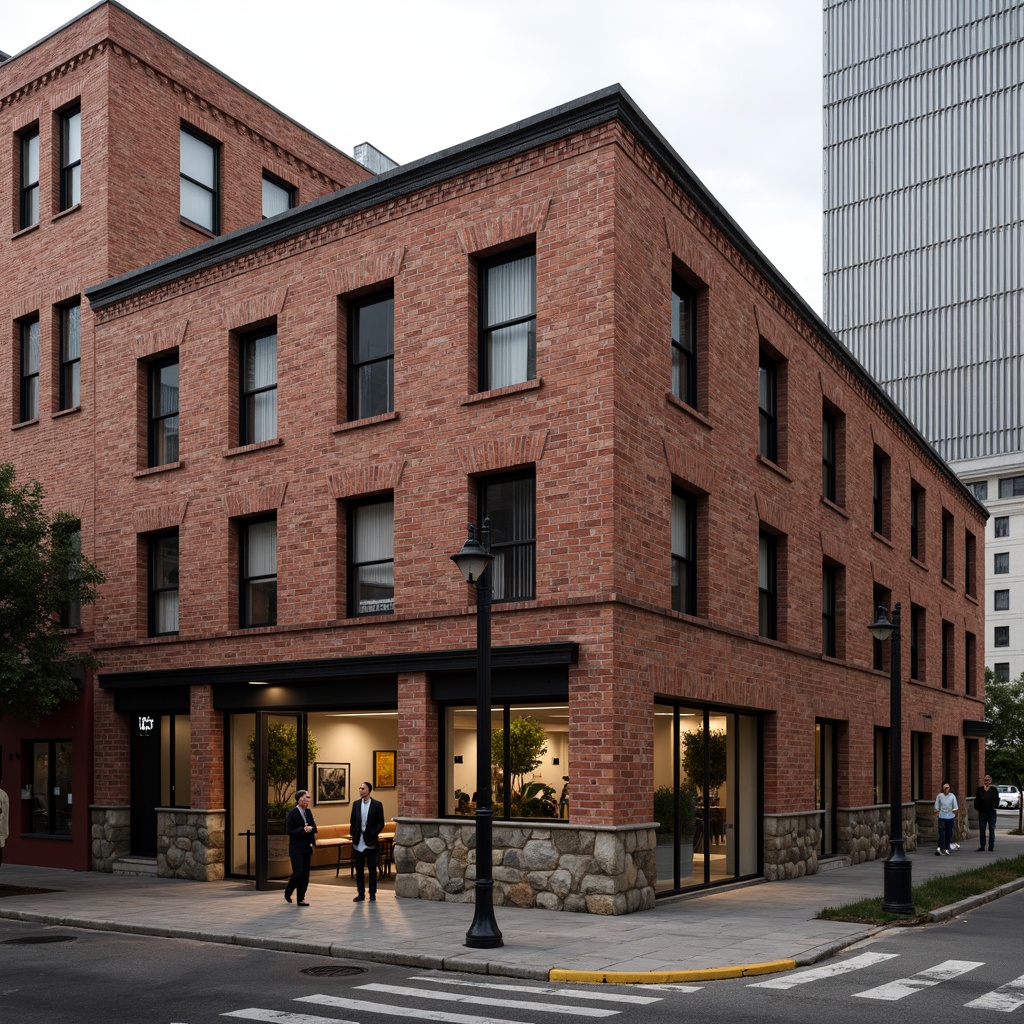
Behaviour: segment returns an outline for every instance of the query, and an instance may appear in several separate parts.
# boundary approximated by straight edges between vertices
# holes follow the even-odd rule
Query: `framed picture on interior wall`
[[[374,763],[373,782],[374,788],[396,788],[396,750],[376,750],[374,754]]]
[[[340,804],[350,802],[349,783],[351,771],[349,763],[316,762],[314,766],[315,785],[314,792],[314,804]]]

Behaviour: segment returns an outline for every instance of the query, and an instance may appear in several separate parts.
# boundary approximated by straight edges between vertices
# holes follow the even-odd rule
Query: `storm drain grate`
[[[58,935],[36,935],[15,938],[4,940],[0,940],[0,944],[5,944],[16,945],[23,944],[27,945],[32,944],[41,944],[67,942],[75,941],[78,936]]]
[[[341,966],[326,965],[302,969],[301,973],[308,976],[315,977],[333,977],[350,976],[365,973],[365,969],[360,967],[339,965]]]

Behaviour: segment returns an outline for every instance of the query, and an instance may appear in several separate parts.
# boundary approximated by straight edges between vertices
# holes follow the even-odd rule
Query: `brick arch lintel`
[[[497,216],[462,225],[454,230],[461,252],[468,254],[484,251],[523,238],[538,234],[544,228],[551,205],[551,198],[539,202],[505,210]]]
[[[229,518],[241,518],[275,510],[285,504],[287,482],[263,487],[254,486],[242,488],[227,494],[223,498],[226,513]]]
[[[406,460],[393,460],[354,468],[333,473],[328,475],[328,486],[333,499],[339,500],[397,490],[407,464]]]
[[[460,450],[459,455],[465,475],[471,476],[526,465],[535,465],[541,462],[549,435],[549,429],[528,434],[499,438],[468,445]]]
[[[714,472],[704,459],[690,452],[681,450],[663,440],[663,449],[667,466],[673,479],[683,483],[687,483],[692,485],[705,493],[712,493],[714,478]]]
[[[186,499],[181,501],[133,511],[133,529],[136,534],[152,533],[181,526],[184,521],[190,501]]]
[[[402,246],[394,250],[364,259],[350,267],[327,272],[330,291],[333,295],[344,295],[394,279],[401,271],[407,247]]]
[[[223,325],[226,330],[236,330],[277,317],[283,310],[288,298],[289,288],[285,288],[264,293],[223,309],[221,314]]]

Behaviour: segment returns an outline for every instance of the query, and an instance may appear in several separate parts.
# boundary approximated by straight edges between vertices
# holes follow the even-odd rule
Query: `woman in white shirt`
[[[938,844],[935,855],[949,855],[953,834],[955,815],[959,808],[956,797],[952,794],[949,782],[943,782],[941,791],[937,794],[934,805],[938,820]]]

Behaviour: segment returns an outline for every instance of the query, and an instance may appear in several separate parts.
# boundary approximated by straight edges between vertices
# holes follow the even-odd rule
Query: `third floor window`
[[[19,328],[20,340],[20,383],[19,422],[27,422],[37,420],[39,415],[40,336],[39,332],[40,324],[38,315],[29,320],[22,321]]]
[[[356,420],[392,412],[394,408],[394,298],[391,292],[378,294],[350,304],[348,322],[349,393],[348,400],[349,420]]]
[[[672,393],[682,401],[695,409],[698,404],[697,387],[698,379],[697,292],[678,277],[674,277],[672,288]]]
[[[63,410],[77,408],[80,404],[80,368],[81,364],[80,341],[80,324],[81,304],[77,301],[60,308],[60,363],[59,408]]]
[[[210,141],[183,127],[180,131],[180,216],[212,233],[217,233],[219,229],[219,149]]]
[[[40,192],[39,173],[39,130],[36,126],[20,135],[20,174],[19,229],[23,229],[39,224],[39,196]]]
[[[177,355],[151,364],[149,368],[148,463],[150,467],[176,463],[179,459],[179,366]]]
[[[759,358],[759,385],[758,390],[759,412],[759,455],[772,462],[778,462],[778,374],[776,362],[766,352],[761,351]]]
[[[672,493],[671,527],[672,587],[672,609],[693,615],[697,615],[697,498],[692,494],[677,488]]]
[[[265,173],[262,178],[262,217],[265,219],[286,211],[294,207],[295,203],[295,190]]]
[[[536,374],[536,259],[533,251],[520,252],[481,263],[479,288],[480,300],[480,390],[486,391],[532,380]]]
[[[241,369],[240,444],[247,445],[275,439],[277,435],[277,338],[276,327],[243,335],[240,340]]]
[[[60,117],[60,210],[67,210],[81,202],[81,111],[79,106],[64,112]]]
[[[480,522],[489,517],[491,530],[491,551],[494,556],[491,568],[492,598],[496,602],[534,599],[535,593],[535,475],[532,471],[484,479],[480,485]]]

